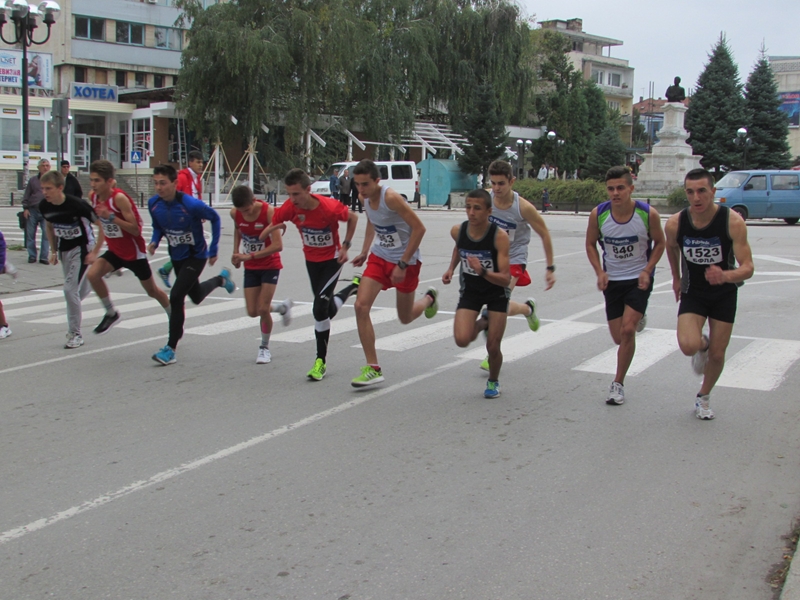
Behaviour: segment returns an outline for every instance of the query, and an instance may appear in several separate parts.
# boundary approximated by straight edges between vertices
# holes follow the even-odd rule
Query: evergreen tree
[[[748,133],[753,145],[748,150],[747,168],[778,169],[790,168],[792,162],[787,139],[789,134],[787,114],[780,110],[781,102],[773,72],[765,56],[763,47],[761,56],[749,77],[745,87],[746,107],[748,119]]]
[[[692,147],[694,154],[702,155],[701,165],[707,169],[714,170],[717,178],[722,176],[722,168],[740,163],[741,150],[735,144],[736,131],[747,123],[744,100],[737,67],[732,58],[725,36],[721,34],[704,70],[700,75],[685,118],[685,126],[690,135],[687,141]]]
[[[600,133],[595,139],[589,154],[584,172],[585,176],[598,180],[602,180],[605,176],[606,171],[611,167],[625,164],[626,145],[622,141],[619,136],[619,131],[616,127],[609,126]]]
[[[494,89],[490,84],[482,84],[475,90],[472,108],[465,118],[460,131],[469,142],[461,147],[464,154],[456,156],[460,169],[466,173],[483,175],[483,181],[487,181],[487,172],[489,164],[504,155],[506,132],[503,116],[499,110]]]
[[[638,110],[634,108],[632,118],[632,146],[636,148],[644,148],[648,147],[649,139],[645,125],[641,121],[641,116]]]
[[[583,87],[583,92],[587,102],[589,127],[593,136],[599,135],[608,125],[608,104],[602,91],[592,80],[585,80]]]

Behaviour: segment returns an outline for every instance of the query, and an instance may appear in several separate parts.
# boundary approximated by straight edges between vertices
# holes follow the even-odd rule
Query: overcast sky
[[[642,0],[638,2],[620,3],[597,0],[564,0],[545,2],[534,0],[518,0],[527,17],[535,17],[536,21],[559,19],[582,18],[584,32],[624,41],[623,45],[611,48],[611,56],[628,60],[634,70],[634,103],[642,96],[647,97],[650,80],[655,83],[655,97],[662,97],[676,75],[682,77],[682,85],[688,90],[694,87],[721,32],[725,33],[735,62],[739,65],[740,81],[744,83],[758,58],[762,40],[770,56],[800,56],[800,0]]]

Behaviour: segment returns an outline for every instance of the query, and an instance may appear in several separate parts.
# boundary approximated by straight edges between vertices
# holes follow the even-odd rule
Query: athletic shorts
[[[410,293],[415,291],[419,282],[419,275],[422,263],[418,260],[416,264],[410,265],[405,269],[405,279],[400,283],[396,285],[391,282],[391,275],[396,265],[379,257],[374,254],[370,254],[367,262],[367,266],[362,276],[380,282],[384,291],[396,286],[397,291],[403,293]]]
[[[461,293],[457,309],[466,309],[480,312],[485,305],[488,311],[507,313],[508,311],[509,299],[504,288],[497,291],[493,291],[486,293],[479,293],[466,290]]]
[[[623,317],[625,305],[629,306],[641,314],[645,314],[650,294],[653,288],[653,281],[651,277],[650,285],[647,290],[640,290],[638,287],[638,279],[615,281],[609,281],[606,289],[604,293],[606,304],[606,314],[608,322],[609,321]]]
[[[511,264],[510,267],[510,274],[512,278],[518,278],[515,287],[523,287],[527,286],[531,284],[531,279],[525,264]]]
[[[681,298],[678,313],[679,315],[687,313],[696,314],[711,319],[727,323],[734,323],[737,306],[738,289],[736,289],[720,294],[681,294]]]
[[[115,271],[125,267],[132,272],[141,281],[146,281],[152,277],[152,272],[148,260],[143,258],[132,261],[123,260],[111,251],[106,251],[100,258],[104,259],[113,267]]]
[[[244,274],[244,288],[259,287],[263,284],[277,284],[280,273],[280,269],[245,269]]]

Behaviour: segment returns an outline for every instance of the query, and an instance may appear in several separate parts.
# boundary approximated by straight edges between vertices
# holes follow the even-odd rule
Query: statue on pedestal
[[[668,102],[673,103],[681,103],[685,100],[686,96],[684,88],[680,86],[681,78],[676,76],[674,79],[674,84],[668,87],[666,91],[666,97]]]

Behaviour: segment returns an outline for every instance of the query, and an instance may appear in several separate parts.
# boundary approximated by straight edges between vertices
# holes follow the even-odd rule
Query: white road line
[[[38,301],[44,299],[50,300],[53,298],[43,293],[34,294],[16,297],[14,298],[2,298],[3,307],[19,304]]]
[[[408,350],[453,336],[453,319],[441,321],[425,326],[414,328],[400,333],[383,337],[377,339],[375,344],[376,350],[382,350],[399,352]],[[358,344],[352,347],[362,348],[362,344]]]
[[[800,266],[800,260],[796,260],[785,258],[768,255],[753,255],[753,259],[761,260],[783,264],[795,266]]]
[[[209,304],[204,304],[211,298],[207,298],[202,305],[186,309],[185,313],[186,319],[207,315],[242,309],[242,305],[240,302],[226,301]],[[165,325],[169,322],[166,313],[162,311],[157,314],[128,320],[124,320],[114,327],[128,330],[161,324]]]
[[[158,308],[162,310],[159,304],[154,299],[126,304],[115,304],[115,309],[123,316],[123,320],[118,325],[122,323],[126,314],[138,311],[154,308]],[[40,324],[62,324],[67,322],[66,314],[62,314],[57,316],[31,320],[25,322]],[[106,314],[106,309],[101,307],[96,309],[82,311],[82,319],[92,319],[100,317]]]
[[[56,310],[65,311],[65,300],[57,302],[49,302],[49,303],[9,310],[5,313],[10,317],[18,317]],[[112,296],[113,300],[141,296],[138,294],[130,294],[120,293]],[[94,304],[99,303],[99,299],[92,294],[85,299],[83,303],[90,302]],[[46,298],[50,300],[54,298],[51,296]]]
[[[244,329],[248,329],[258,327],[258,322],[256,318],[247,316],[239,318],[191,328],[185,330],[185,334],[191,334],[207,336],[219,335]],[[297,306],[292,309],[292,319],[306,316],[312,314],[312,305],[307,305]],[[277,314],[273,314],[273,320],[276,325],[279,322],[281,317]],[[274,340],[274,335],[269,339]]]
[[[311,341],[315,339],[315,335],[314,326],[304,328],[290,331],[271,336],[270,341],[298,343]],[[336,335],[358,329],[355,316],[348,318],[340,319],[334,318],[331,322],[331,335]],[[371,313],[371,317],[373,324],[388,322],[397,318],[396,309],[374,309]]]
[[[4,532],[0,536],[0,545],[4,544],[59,522],[97,508],[131,494],[210,464],[308,425],[358,406],[419,382],[464,363],[464,360],[457,360],[425,373],[388,387],[361,394],[356,392],[357,397],[347,402],[268,432],[201,458],[161,472],[145,480],[141,480],[50,516]]]
[[[648,329],[636,336],[636,348],[633,360],[628,371],[627,375],[636,376],[679,349],[675,331],[662,329]],[[573,370],[615,375],[617,365],[617,346],[596,356],[573,368]]]
[[[753,341],[727,361],[723,372],[716,386],[730,387],[762,391],[770,391],[778,388],[785,378],[785,373],[800,356],[800,342],[788,340],[771,339]]]
[[[588,333],[604,326],[603,325],[564,320],[541,327],[537,333],[527,331],[503,340],[502,345],[503,360],[504,364],[516,361],[576,336]],[[461,353],[457,356],[465,359],[482,360],[486,357],[486,351],[483,343],[481,347]]]

